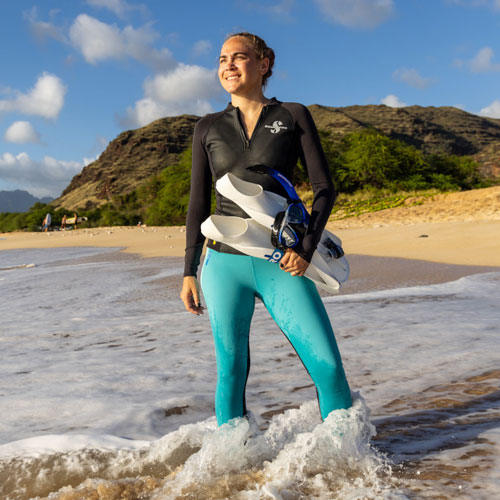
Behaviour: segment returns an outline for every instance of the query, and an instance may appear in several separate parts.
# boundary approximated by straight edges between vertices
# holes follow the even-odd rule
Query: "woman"
[[[242,254],[219,242],[209,241],[201,278],[201,282],[214,336],[217,365],[216,414],[219,425],[246,414],[245,389],[250,363],[248,344],[250,324],[256,297],[262,300],[271,315],[293,346],[316,385],[322,419],[335,409],[350,407],[352,403],[349,388],[328,316],[314,284],[304,275],[317,245],[333,205],[335,193],[328,167],[315,126],[307,108],[297,103],[282,103],[264,96],[263,89],[272,73],[274,53],[261,38],[249,33],[238,33],[227,38],[221,49],[218,74],[221,85],[231,96],[231,102],[225,110],[205,116],[196,125],[193,138],[193,158],[190,200],[186,225],[186,250],[184,278],[181,296],[187,310],[195,315],[203,312],[196,276],[204,241],[199,225],[210,215],[212,181],[230,172],[247,181],[258,183],[268,190],[282,194],[271,177],[246,168],[255,165],[266,165],[291,178],[299,156],[307,169],[314,193],[311,217],[307,231],[299,245],[285,253],[279,265]],[[243,217],[249,217],[235,204],[216,192],[218,214]]]

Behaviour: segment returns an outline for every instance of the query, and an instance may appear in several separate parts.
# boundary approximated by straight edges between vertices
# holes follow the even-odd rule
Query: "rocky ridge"
[[[142,128],[123,132],[117,138],[110,142],[106,149],[97,160],[83,168],[82,172],[76,175],[58,199],[53,202],[54,206],[72,209],[81,208],[91,208],[111,200],[113,196],[127,193],[133,190],[145,180],[158,173],[166,167],[175,164],[178,160],[179,156],[190,144],[195,124],[199,118],[195,116],[183,115],[176,117],[169,117],[157,120]]]
[[[402,108],[391,108],[384,105],[353,106],[337,108],[311,104],[310,110],[318,129],[329,131],[334,139],[339,138],[348,133],[368,127],[373,127],[392,138],[396,138],[413,145],[427,153],[442,153],[473,156],[480,164],[484,175],[491,177],[500,177],[500,120],[474,115],[453,107],[427,107],[413,106]],[[194,127],[199,118],[190,114],[176,117],[163,118],[139,129],[124,132],[111,142],[98,159],[84,168],[81,173],[75,176],[59,198],[53,202],[53,206],[73,209],[94,207],[109,201],[114,196],[130,192],[151,176],[157,174],[166,167],[176,164],[180,155],[190,144]]]

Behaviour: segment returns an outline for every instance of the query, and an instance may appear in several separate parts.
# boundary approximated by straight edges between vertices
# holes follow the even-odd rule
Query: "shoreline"
[[[353,254],[348,256],[351,270],[349,280],[342,286],[340,295],[346,295],[358,293],[372,292],[389,289],[433,285],[455,281],[463,277],[490,272],[500,272],[500,266],[475,266],[440,263],[414,259],[394,257],[382,257]]]
[[[404,224],[384,224],[382,216],[377,224],[366,225],[362,227],[346,227],[346,221],[328,223],[327,228],[341,238],[346,255],[356,254],[365,256],[402,258],[439,263],[470,266],[500,267],[500,220],[445,221],[433,222],[408,222]],[[78,247],[83,246],[124,248],[123,252],[138,254],[145,258],[156,257],[183,257],[185,244],[185,226],[151,227],[119,226],[111,227],[80,229],[71,231],[0,233],[0,251],[34,248]]]
[[[349,254],[348,259],[351,270],[349,280],[341,286],[340,294],[331,294],[320,289],[318,291],[322,297],[332,297],[400,288],[431,285],[455,281],[463,277],[490,272],[500,272],[500,266],[460,265],[397,257],[374,256],[355,254]],[[123,247],[94,246],[88,248],[114,248],[111,251],[85,257],[74,257],[76,262],[110,261],[108,262],[125,261],[132,262],[137,259],[146,258],[138,253],[125,252]],[[182,285],[183,256],[155,256],[148,259],[169,261],[165,265],[169,267],[173,265],[179,267],[179,272],[162,280],[162,285],[176,296]],[[34,267],[32,263],[7,267],[2,267],[0,259],[0,272],[20,268]],[[86,248],[84,247],[70,247],[65,248]],[[26,248],[18,250],[31,250]]]

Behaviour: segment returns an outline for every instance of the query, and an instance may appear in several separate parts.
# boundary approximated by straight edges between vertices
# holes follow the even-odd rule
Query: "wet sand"
[[[394,257],[379,257],[355,254],[348,256],[351,270],[349,280],[341,287],[341,293],[346,294],[388,289],[392,288],[435,284],[453,281],[465,276],[482,273],[500,271],[500,267],[493,266],[467,265],[460,265]]]

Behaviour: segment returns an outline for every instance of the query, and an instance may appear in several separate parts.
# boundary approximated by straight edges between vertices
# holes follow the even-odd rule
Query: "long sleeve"
[[[298,138],[300,142],[300,156],[307,170],[312,187],[314,196],[309,227],[304,239],[297,249],[298,253],[308,261],[310,261],[323,232],[334,204],[336,195],[327,160],[321,145],[320,138],[310,112],[305,106],[295,103],[283,103],[296,120]]]
[[[184,276],[196,276],[205,239],[200,230],[201,223],[210,215],[212,178],[208,157],[205,149],[203,145],[203,137],[206,132],[206,122],[202,119],[197,124],[194,131],[192,147],[192,163],[190,195],[186,224],[186,240],[185,259]]]

